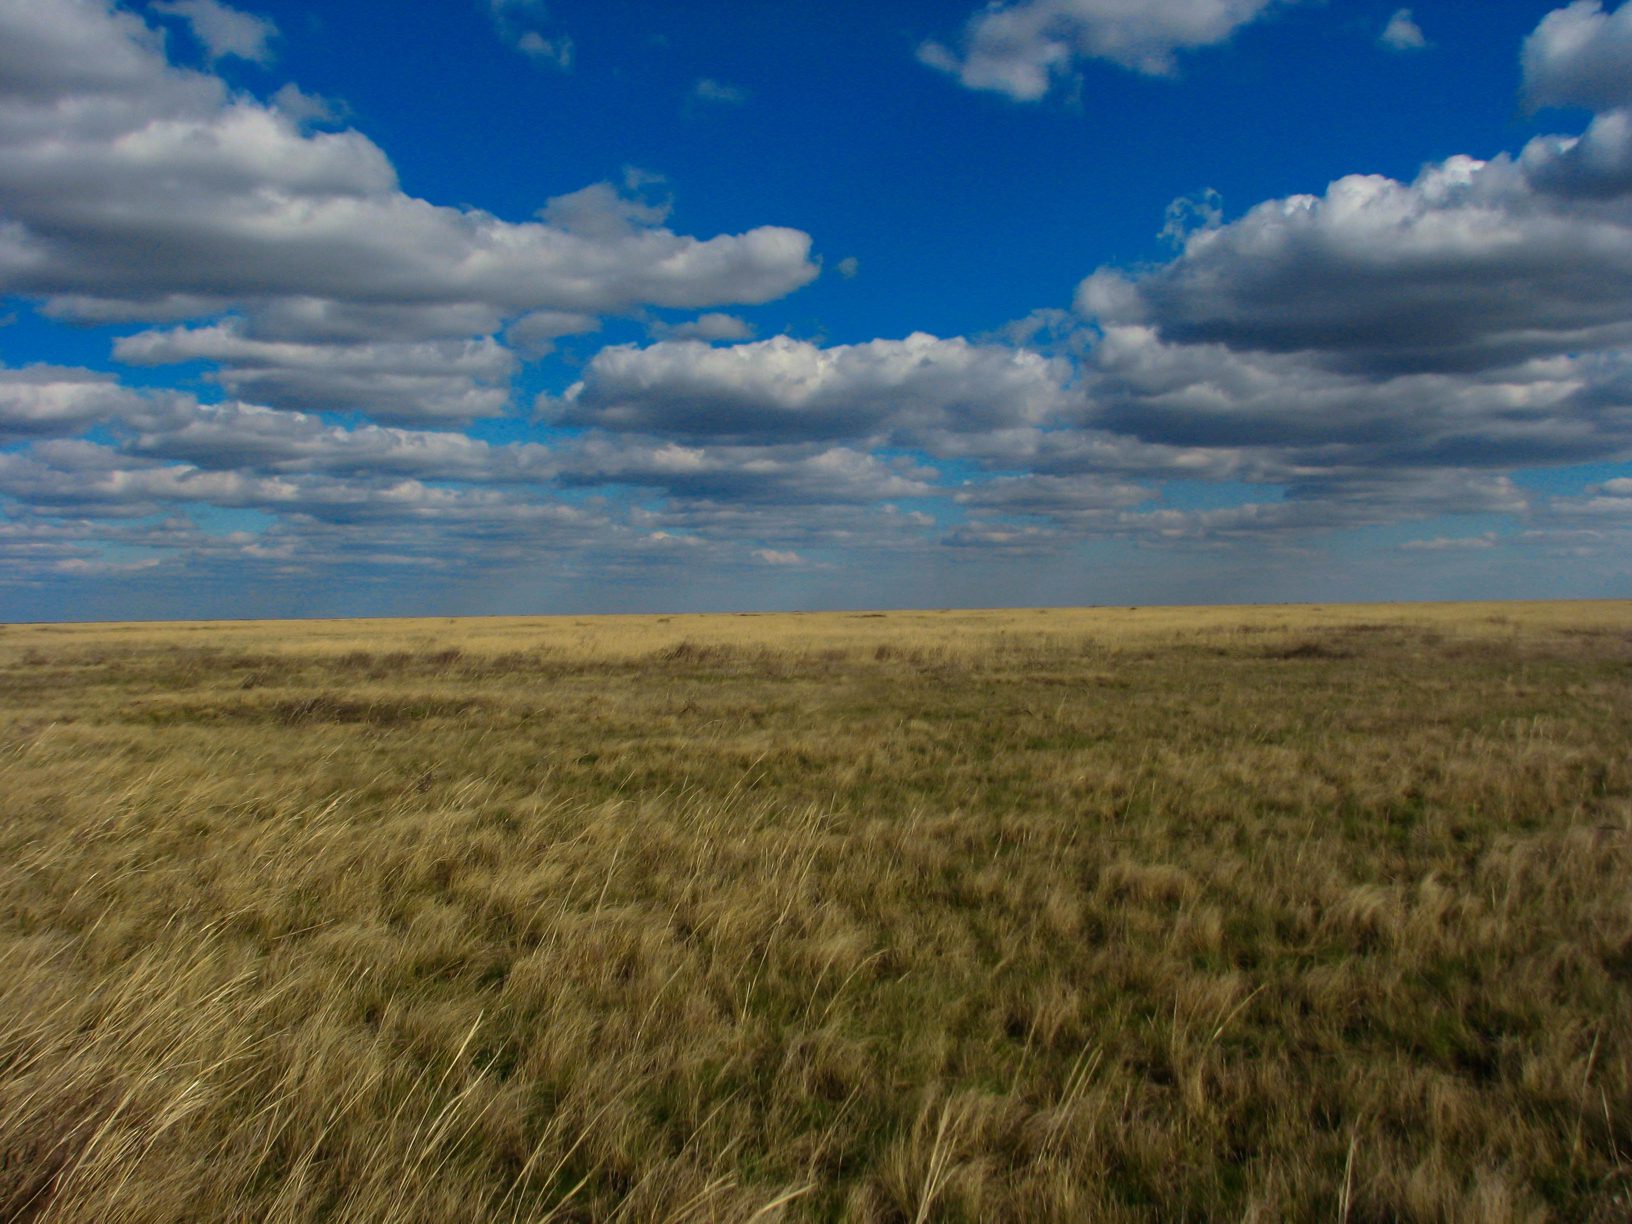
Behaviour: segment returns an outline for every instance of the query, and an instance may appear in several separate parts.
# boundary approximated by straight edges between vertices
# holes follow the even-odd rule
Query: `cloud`
[[[953,74],[966,88],[996,91],[1018,101],[1036,101],[1069,75],[1078,60],[1101,59],[1147,75],[1170,75],[1176,71],[1176,53],[1224,42],[1239,28],[1260,18],[1275,0],[1092,0],[1021,0],[1011,4],[993,3],[969,19],[958,52],[932,41],[920,45],[917,58],[928,66]]]
[[[1612,14],[1606,14],[1598,0],[1578,0],[1545,16],[1525,42],[1521,53],[1525,97],[1532,106],[1578,106],[1601,112],[1632,106],[1632,5],[1624,4]]]
[[[515,41],[516,48],[526,55],[538,61],[549,63],[563,71],[570,70],[574,63],[575,47],[571,38],[561,37],[547,39],[533,29],[522,33]]]
[[[281,476],[319,474],[348,478],[407,477],[425,481],[459,481],[475,483],[542,483],[552,477],[556,464],[548,448],[534,443],[491,444],[458,432],[409,430],[366,424],[349,428],[329,424],[314,416],[240,403],[209,405],[183,400],[149,414],[132,414],[135,425],[119,449],[142,459],[180,462],[204,470],[249,471]]]
[[[152,569],[162,564],[160,558],[149,558],[128,562],[115,562],[99,559],[70,558],[55,562],[51,567],[55,572],[80,576],[103,576],[134,573]]]
[[[272,107],[228,90],[217,77],[168,65],[157,34],[132,13],[92,0],[40,4],[0,1],[0,291],[39,300],[50,317],[99,321],[182,322],[238,312],[248,339],[327,344],[339,328],[358,341],[463,341],[497,331],[506,321],[542,311],[586,315],[630,311],[645,305],[690,309],[779,298],[818,275],[807,234],[773,225],[705,240],[675,234],[662,224],[667,209],[600,184],[550,200],[539,221],[509,222],[479,210],[439,206],[403,193],[385,153],[357,131],[305,132],[289,108],[291,94]],[[431,396],[398,416],[480,414],[486,401],[453,411],[446,396]]]
[[[540,358],[554,351],[554,341],[565,336],[591,333],[599,330],[600,322],[594,316],[562,311],[537,311],[522,316],[513,321],[506,330],[506,341],[529,358]]]
[[[753,551],[752,555],[754,559],[762,564],[780,567],[798,567],[808,563],[795,551],[760,548]]]
[[[1579,0],[1546,16],[1526,41],[1522,52],[1525,97],[1531,106],[1578,106],[1598,112],[1582,136],[1546,136],[1530,141],[1520,161],[1530,182],[1542,190],[1569,197],[1605,199],[1632,194],[1632,5],[1624,5],[1609,15],[1593,0]]]
[[[1268,484],[1296,473],[1296,467],[1282,459],[1273,448],[1246,443],[1194,446],[1144,441],[1128,433],[1069,423],[1052,427],[1018,426],[982,433],[940,433],[933,436],[929,449],[939,458],[968,461],[990,472],[1031,472],[1043,476],[1086,476],[1140,480],[1248,481]],[[1091,392],[1084,395],[1093,411]]]
[[[1024,525],[998,524],[976,522],[960,525],[944,535],[940,541],[945,547],[992,552],[1041,555],[1055,550],[1060,542],[1060,535],[1051,529],[1031,524]]]
[[[334,124],[339,122],[347,115],[347,109],[344,105],[324,96],[304,91],[292,81],[280,87],[272,96],[270,100],[273,106],[301,126]]]
[[[272,58],[270,43],[277,33],[276,25],[267,19],[244,12],[213,0],[153,0],[149,7],[153,11],[182,18],[213,61],[231,56],[262,64],[269,63]]]
[[[1598,574],[1627,573],[1627,558],[1632,556],[1632,479],[1622,477],[1589,485],[1580,495],[1550,497],[1540,504],[1531,518],[1531,524],[1517,536],[1523,544],[1542,550],[1545,554],[1577,563],[1590,563]]]
[[[1197,509],[1161,505],[1158,489],[1095,472],[1068,478],[1030,475],[969,483],[955,499],[970,515],[958,542],[967,547],[985,541],[1010,549],[1033,549],[1082,537],[1123,538],[1146,543],[1218,543],[1247,540],[1290,542],[1311,533],[1341,531],[1449,515],[1517,515],[1529,512],[1529,501],[1507,476],[1453,469],[1416,471],[1311,469],[1243,504]]]
[[[639,198],[621,193],[612,184],[602,181],[548,200],[539,215],[548,223],[569,234],[587,238],[610,240],[623,240],[637,235],[643,230],[661,225],[667,218],[671,207],[667,202],[651,203]]]
[[[129,364],[148,366],[202,360],[222,363],[223,368],[209,377],[235,396],[259,400],[278,408],[360,411],[384,421],[458,423],[502,413],[509,400],[509,381],[518,363],[512,353],[488,336],[479,340],[345,343],[305,343],[255,338],[236,320],[204,327],[145,331],[116,340],[114,358]]]
[[[1632,110],[1622,108],[1597,115],[1581,137],[1543,136],[1530,141],[1523,151],[1520,162],[1528,180],[1536,187],[1555,195],[1585,199],[1607,199],[1632,194]]]
[[[1095,407],[1090,419],[1103,428],[1151,442],[1186,447],[1254,447],[1274,450],[1286,466],[1434,465],[1481,466],[1601,460],[1632,448],[1632,404],[1617,388],[1632,373],[1632,354],[1535,360],[1485,371],[1372,372],[1330,368],[1323,354],[1238,351],[1220,342],[1168,342],[1148,325],[1107,326],[1094,350],[1084,386]]]
[[[1043,421],[1075,404],[1065,363],[1020,350],[916,333],[906,338],[824,348],[784,336],[720,349],[698,341],[666,341],[643,348],[625,344],[600,350],[579,380],[559,400],[541,399],[540,410],[561,423],[690,439],[766,441],[861,439],[905,441],[936,431],[982,431]]]
[[[582,512],[505,497],[458,498],[406,484],[373,503],[334,504],[319,515],[290,510],[266,529],[223,531],[198,527],[190,507],[179,508],[160,527],[136,518],[72,518],[73,535],[38,546],[31,560],[7,576],[27,581],[31,573],[54,572],[53,558],[82,558],[92,567],[116,564],[107,551],[152,550],[147,561],[171,577],[178,608],[195,608],[199,589],[231,589],[258,596],[288,594],[291,613],[311,615],[314,599],[329,607],[370,607],[369,584],[393,574],[408,585],[393,593],[400,599],[426,590],[421,583],[439,578],[464,591],[472,581],[491,582],[500,574],[507,585],[530,573],[544,559],[563,570],[575,555],[593,549],[597,567],[611,568],[620,552],[629,553],[629,533]]]
[[[889,459],[848,447],[688,446],[656,438],[635,440],[593,435],[566,449],[560,458],[560,479],[569,486],[613,484],[658,489],[675,498],[743,504],[803,505],[851,503],[868,504],[927,496],[935,491],[936,471],[904,458]]]
[[[489,10],[496,30],[504,41],[529,58],[567,72],[574,66],[575,49],[572,39],[563,35],[546,36],[541,25],[546,16],[546,7],[541,0],[489,0]]]
[[[747,102],[749,95],[747,89],[705,77],[697,80],[692,88],[690,97],[697,101],[727,105],[741,105]]]
[[[1156,542],[1228,543],[1237,541],[1290,542],[1314,533],[1350,530],[1447,515],[1521,515],[1530,507],[1523,493],[1505,476],[1444,470],[1431,472],[1390,473],[1385,471],[1354,474],[1346,478],[1327,478],[1289,486],[1281,498],[1209,509],[1157,509],[1123,516],[1118,525],[1124,535]]]
[[[134,392],[119,385],[113,376],[81,369],[44,365],[33,365],[19,369],[0,367],[0,443],[12,443],[33,438],[70,435],[88,426],[142,409],[143,400]]]
[[[1212,540],[1364,526],[1437,514],[1530,514],[1534,508],[1505,474],[1519,467],[1632,460],[1632,130],[1624,109],[1595,114],[1584,135],[1538,137],[1515,156],[1455,157],[1428,166],[1411,182],[1358,174],[1335,181],[1322,193],[1265,201],[1226,225],[1217,214],[1180,205],[1178,221],[1201,215],[1202,225],[1182,230],[1174,259],[1132,271],[1101,269],[1079,284],[1074,305],[1088,327],[1074,336],[1057,320],[1017,328],[1010,339],[1076,355],[1086,431],[1011,432],[981,458],[989,467],[1006,461],[1036,475],[986,483],[964,495],[975,515],[1041,518],[1074,529],[1106,530],[1111,521],[1164,538]],[[1555,101],[1615,103],[1632,75],[1632,46],[1620,52],[1618,75],[1603,66],[1628,7],[1608,17],[1594,4],[1576,4],[1545,19],[1527,45],[1527,81],[1533,95]],[[1201,479],[1246,481],[1282,495],[1239,507],[1140,509],[1112,516],[1096,505],[1074,516],[1027,491],[1038,476],[1123,473],[1147,481],[1180,474],[1183,463]],[[1155,450],[1129,451],[1129,439]]]
[[[1379,37],[1379,42],[1388,49],[1402,52],[1426,49],[1429,45],[1422,31],[1414,19],[1409,8],[1401,8],[1393,14]]]
[[[270,520],[231,544],[189,530],[142,542],[186,563],[295,563],[310,567],[387,564],[460,568],[523,561],[529,532],[545,532],[555,547],[594,548],[605,566],[653,547],[650,525],[687,532],[706,522],[710,541],[764,542],[785,535],[807,542],[833,538],[864,546],[871,522],[899,541],[929,522],[880,505],[935,494],[938,473],[905,457],[888,458],[844,446],[680,446],[662,439],[589,435],[553,449],[533,443],[494,444],[456,432],[331,423],[315,415],[238,402],[204,405],[188,395],[133,390],[89,371],[55,367],[0,371],[0,421],[27,449],[0,457],[0,492],[31,523],[57,523],[63,534],[29,538],[28,564],[37,572],[70,561],[68,572],[90,573],[107,545],[135,546],[141,522],[159,514],[186,515],[199,505],[265,514]],[[614,485],[667,499],[663,516],[644,525],[620,524],[610,501],[599,511],[581,511],[561,502],[564,491]],[[23,548],[15,533],[0,532],[0,557]],[[821,526],[800,519],[797,507],[823,506]]]
[[[519,481],[512,487],[448,487],[419,476],[401,477],[379,470],[335,478],[332,454],[317,469],[222,470],[128,454],[86,441],[44,443],[28,454],[0,454],[0,497],[22,498],[26,513],[0,526],[0,583],[48,573],[92,573],[120,563],[107,550],[148,553],[142,562],[192,576],[193,581],[255,582],[276,576],[355,581],[377,569],[436,572],[465,579],[490,573],[532,574],[545,556],[563,573],[578,565],[609,582],[650,575],[653,565],[739,564],[746,556],[762,563],[821,567],[802,554],[810,547],[921,548],[933,519],[873,501],[827,503],[819,516],[804,506],[678,498],[660,509],[631,508],[619,519],[600,498],[570,506]],[[193,522],[199,505],[270,515],[269,526],[209,533]],[[755,557],[762,550],[780,558]]]
[[[98,428],[109,454],[184,462],[202,469],[252,471],[265,474],[324,473],[358,478],[386,475],[482,483],[547,481],[558,465],[547,447],[534,443],[491,444],[454,431],[391,428],[370,424],[334,425],[314,415],[234,401],[209,405],[180,392],[140,390],[122,385],[109,374],[77,368],[38,365],[0,370],[0,440],[12,443],[74,439]]]
[[[573,507],[501,488],[448,486],[384,473],[372,479],[343,478],[320,474],[271,474],[143,459],[87,440],[41,442],[25,453],[0,453],[0,494],[26,501],[34,511],[69,517],[141,519],[199,503],[227,509],[254,509],[289,520],[313,519],[335,524],[368,523],[431,530],[439,524],[460,523],[480,530],[484,516],[493,527],[514,521],[572,523],[586,517]]]
[[[660,508],[636,508],[630,512],[630,522],[646,530],[690,533],[695,538],[710,541],[750,541],[786,550],[836,549],[849,550],[852,554],[921,551],[933,545],[936,518],[921,510],[903,508],[891,502],[822,503],[820,513],[812,513],[810,504],[740,503],[711,499],[673,498]]]
[[[662,323],[654,324],[652,334],[663,338],[682,339],[695,339],[707,341],[742,341],[752,339],[754,335],[754,327],[737,316],[719,312],[712,312],[699,315],[696,319],[673,325]]]
[[[1176,198],[1168,204],[1164,217],[1164,224],[1157,237],[1177,247],[1182,247],[1191,235],[1197,231],[1215,229],[1221,225],[1223,217],[1222,196],[1216,189],[1207,188],[1193,195]]]
[[[835,265],[835,269],[841,277],[847,280],[853,279],[858,275],[860,264],[858,258],[854,256],[849,256],[842,259]]]
[[[1074,477],[1031,475],[1007,477],[971,483],[957,493],[955,500],[961,505],[1008,514],[1064,519],[1100,516],[1107,512],[1135,506],[1154,497],[1154,491],[1147,486],[1094,474]]]
[[[1529,494],[1512,473],[1526,466],[1632,460],[1632,128],[1621,76],[1605,67],[1626,13],[1576,4],[1544,20],[1526,46],[1526,94],[1537,105],[1592,105],[1577,134],[1541,136],[1513,155],[1447,158],[1408,181],[1354,174],[1315,194],[1265,201],[1229,222],[1214,191],[1174,200],[1163,222],[1174,253],[1161,263],[1088,275],[1070,311],[1046,308],[989,335],[826,344],[754,332],[728,305],[774,298],[817,275],[807,235],[771,227],[703,241],[673,233],[664,181],[640,170],[555,196],[521,223],[408,197],[383,151],[356,131],[310,132],[337,117],[291,85],[266,104],[164,60],[160,34],[128,11],[86,0],[32,6],[0,0],[0,285],[57,319],[141,321],[112,351],[126,365],[202,364],[225,403],[122,385],[108,374],[56,366],[0,367],[0,571],[75,576],[341,574],[395,567],[456,576],[574,561],[595,575],[698,574],[712,566],[805,565],[835,549],[891,567],[944,548],[1040,556],[1089,537],[1163,546],[1303,548],[1310,535],[1424,521],[1395,559],[1509,547],[1489,518],[1522,519],[1537,547],[1608,557],[1632,540],[1632,479],[1604,480],[1572,498]],[[1035,1],[988,7],[943,65],[960,76],[999,64],[995,28],[1054,13],[1010,49],[1007,92],[1048,89],[1093,54],[1144,71],[1168,71],[1189,42],[1167,38],[1165,60],[1079,41],[1112,5]],[[505,411],[521,365],[611,315],[652,340],[591,349],[570,389],[537,400],[551,443],[485,441],[448,428]],[[1156,3],[1127,19],[1147,32],[1191,6]],[[1240,5],[1212,42],[1270,9]]]
[[[1481,551],[1495,548],[1499,542],[1496,533],[1492,532],[1472,537],[1448,537],[1442,536],[1410,540],[1401,544],[1399,548],[1410,551],[1448,552],[1463,551]]]
[[[0,456],[0,502],[32,530],[0,530],[0,556],[29,573],[115,573],[104,565],[106,547],[155,549],[170,565],[242,567],[248,565],[296,566],[306,572],[339,572],[356,565],[464,570],[525,563],[541,548],[591,550],[608,574],[659,547],[651,532],[682,533],[690,553],[728,564],[745,544],[785,551],[836,540],[850,547],[901,546],[921,537],[932,520],[896,510],[895,501],[935,495],[939,473],[906,457],[886,457],[846,446],[681,446],[663,439],[590,434],[552,448],[532,443],[491,443],[452,431],[331,423],[315,415],[238,402],[205,405],[188,395],[123,388],[109,376],[72,368],[38,366],[0,372],[0,430],[25,449]],[[224,538],[190,528],[155,532],[142,525],[160,514],[184,520],[200,506],[265,515],[267,524]],[[599,496],[563,502],[566,492],[612,486],[666,499],[660,512],[631,508]]]
[[[1428,167],[1409,185],[1376,175],[1351,175],[1332,184],[1322,196],[1302,195],[1260,204],[1232,224],[1192,233],[1178,259],[1132,279],[1101,271],[1079,287],[1078,308],[1111,324],[1147,324],[1168,341],[1222,344],[1235,351],[1303,353],[1327,368],[1377,374],[1481,371],[1539,358],[1632,344],[1632,214],[1623,207],[1587,207],[1535,183],[1525,164],[1503,157],[1485,161],[1459,156]]]
[[[386,343],[412,344],[472,336],[492,330],[496,318],[491,308],[479,303],[413,304],[336,302],[318,298],[290,295],[257,303],[252,312],[224,315],[212,326],[259,341],[312,345]],[[552,318],[588,319],[591,331],[598,321],[592,316],[555,312],[538,312]],[[518,316],[511,325],[519,325],[527,316]]]
[[[1555,512],[1564,512],[1577,519],[1607,518],[1612,519],[1624,518],[1632,526],[1632,479],[1616,478],[1589,486],[1585,491],[1585,496],[1573,498],[1555,498],[1551,504]]]
[[[234,471],[207,472],[185,465],[157,465],[128,460],[112,449],[85,441],[42,443],[26,453],[0,453],[0,493],[60,514],[90,517],[140,517],[160,513],[166,504],[204,502],[223,507],[265,507],[293,503],[301,489],[287,480],[257,477]]]

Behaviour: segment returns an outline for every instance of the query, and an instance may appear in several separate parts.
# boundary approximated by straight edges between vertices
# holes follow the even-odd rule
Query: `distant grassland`
[[[1632,604],[1586,603],[0,627],[0,1219],[55,1221],[865,1220],[1626,1221],[1632,1209]]]

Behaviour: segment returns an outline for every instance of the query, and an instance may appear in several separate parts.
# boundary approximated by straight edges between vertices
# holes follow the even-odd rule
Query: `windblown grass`
[[[1632,606],[1564,604],[8,627],[0,640],[0,1219],[52,1221],[299,1220],[1626,1220],[1632,1198]]]

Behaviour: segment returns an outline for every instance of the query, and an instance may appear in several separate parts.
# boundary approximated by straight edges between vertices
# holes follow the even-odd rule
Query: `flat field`
[[[1632,1198],[1632,604],[1583,603],[0,627],[0,1218],[8,1221],[923,1220],[1628,1220]]]

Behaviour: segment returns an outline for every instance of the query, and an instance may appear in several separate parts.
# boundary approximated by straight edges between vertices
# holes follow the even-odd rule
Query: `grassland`
[[[365,1220],[1627,1220],[1632,1198],[1632,605],[1562,604],[22,627],[0,628],[0,1220]]]

